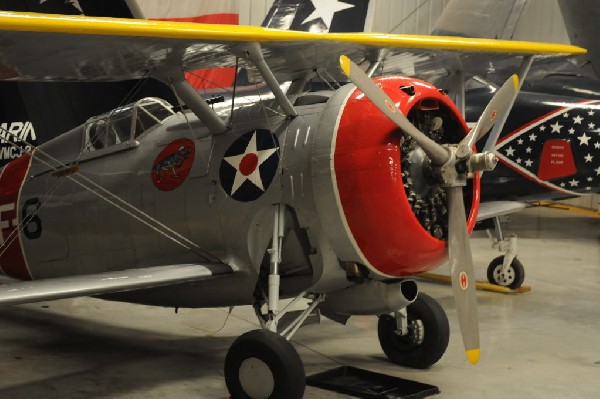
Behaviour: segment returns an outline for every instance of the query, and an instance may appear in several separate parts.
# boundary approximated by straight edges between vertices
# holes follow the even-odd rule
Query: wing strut
[[[286,95],[281,88],[279,83],[264,59],[260,43],[254,42],[243,46],[241,52],[240,56],[250,61],[254,64],[279,103],[285,114],[289,117],[296,117],[297,113],[288,97]]]
[[[287,97],[291,103],[294,103],[298,97],[303,91],[306,85],[313,77],[318,74],[314,70],[304,74],[301,78],[296,79],[292,81],[286,93]]]
[[[220,134],[225,132],[228,129],[225,123],[207,103],[205,99],[192,87],[186,79],[182,71],[176,71],[173,75],[169,74],[168,79],[178,97],[182,100],[207,127],[212,135]]]
[[[367,76],[372,77],[375,72],[382,64],[389,53],[391,49],[387,48],[381,48],[372,53],[368,54],[367,58],[370,64],[366,72]]]

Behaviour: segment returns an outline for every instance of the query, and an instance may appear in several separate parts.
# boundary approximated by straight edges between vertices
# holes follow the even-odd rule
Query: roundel
[[[459,274],[459,283],[462,290],[467,290],[469,282],[467,274],[463,271]]]
[[[244,134],[234,141],[226,151],[220,165],[219,174],[221,185],[227,194],[236,200],[246,202],[256,200],[269,188],[276,174],[279,162],[279,145],[277,139],[270,131],[263,129],[258,129]]]
[[[187,177],[191,169],[193,163],[195,152],[195,146],[193,140],[182,138],[174,141],[167,145],[158,155],[153,163],[151,176],[154,184],[157,188],[163,191],[170,191],[175,189],[181,185]]]

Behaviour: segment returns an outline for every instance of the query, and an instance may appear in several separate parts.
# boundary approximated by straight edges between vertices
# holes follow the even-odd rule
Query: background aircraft
[[[502,130],[492,132],[489,142],[478,148],[492,150],[491,144],[498,137],[494,150],[500,161],[493,173],[485,173],[482,178],[483,193],[480,220],[490,217],[495,222],[489,231],[503,255],[493,260],[488,267],[487,275],[490,282],[514,288],[520,286],[524,278],[524,267],[516,257],[516,235],[507,236],[503,233],[498,216],[520,210],[533,202],[565,199],[577,196],[600,193],[600,98],[600,83],[589,68],[588,60],[598,52],[593,52],[576,60],[560,60],[533,64]],[[512,38],[527,1],[518,1],[462,0],[449,2],[437,22],[431,34],[504,39]],[[588,1],[559,1],[567,29],[574,43],[585,44],[595,47],[594,24],[584,23],[598,12]],[[465,113],[467,121],[474,122],[503,79],[488,73],[480,76],[474,75],[467,85],[465,93]]]
[[[5,166],[0,175],[1,266],[6,275],[29,281],[0,286],[0,302],[6,304],[88,295],[129,302],[178,307],[254,305],[263,329],[242,335],[232,344],[225,362],[225,379],[233,397],[302,397],[304,376],[301,362],[288,340],[316,307],[338,321],[353,314],[381,314],[379,332],[382,348],[392,361],[412,367],[429,367],[443,355],[448,342],[448,324],[441,306],[426,296],[417,296],[417,285],[406,277],[439,266],[449,255],[455,298],[467,356],[474,363],[479,358],[479,340],[468,230],[475,224],[479,195],[478,172],[493,169],[497,160],[492,153],[473,153],[473,147],[508,111],[520,84],[516,75],[504,82],[470,133],[456,106],[442,91],[419,79],[390,76],[372,80],[342,52],[359,61],[383,47],[404,62],[413,53],[413,64],[424,69],[460,57],[465,65],[477,57],[504,64],[512,59],[584,51],[571,46],[451,39],[388,37],[358,34],[322,35],[236,27],[115,20],[8,13],[0,14],[0,79],[20,81],[115,81],[153,77],[170,87],[181,101],[178,113],[164,99],[148,98],[111,110],[51,140]],[[257,71],[273,93],[273,100],[216,112],[185,79],[183,72],[208,67],[239,65],[240,60]],[[336,75],[337,64],[354,85],[305,94],[304,85],[317,69]],[[278,325],[288,310],[280,306],[280,297],[309,298],[311,304],[287,326]],[[429,220],[422,217],[410,187],[431,197]],[[280,87],[282,81],[293,81],[285,94]]]

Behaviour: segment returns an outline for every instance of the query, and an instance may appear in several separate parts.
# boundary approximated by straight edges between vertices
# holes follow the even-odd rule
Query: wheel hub
[[[410,323],[409,328],[409,332],[410,330],[409,336],[414,344],[416,345],[420,345],[423,343],[425,335],[425,331],[423,322],[420,320],[414,320]]]
[[[403,335],[401,330],[395,330],[394,332],[397,336],[402,337],[412,344],[414,345],[418,345],[422,344],[425,336],[424,325],[421,320],[412,320],[407,327],[408,331],[406,335]]]
[[[501,264],[496,267],[493,274],[494,279],[498,285],[507,286],[511,284],[515,281],[516,275],[514,270],[511,266],[505,271],[503,271],[503,265]]]
[[[267,364],[259,358],[251,357],[242,362],[239,369],[239,377],[240,383],[245,393],[253,399],[267,399],[273,392],[275,384],[272,372]]]

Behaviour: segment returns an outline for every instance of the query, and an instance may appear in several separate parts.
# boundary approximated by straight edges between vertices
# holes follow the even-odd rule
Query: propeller
[[[391,99],[354,63],[348,57],[341,55],[340,60],[341,68],[348,78],[390,119],[395,123],[420,146],[436,168],[432,168],[439,174],[447,193],[449,213],[448,230],[448,244],[452,284],[463,341],[468,360],[472,363],[477,363],[480,355],[479,342],[479,334],[473,264],[465,213],[462,189],[471,173],[492,170],[498,161],[495,155],[489,152],[475,154],[472,146],[492,128],[496,119],[503,120],[503,115],[509,111],[519,87],[517,75],[511,76],[497,92],[487,106],[474,127],[458,144],[439,144],[417,129],[395,105]]]

